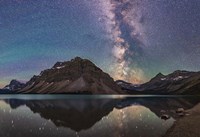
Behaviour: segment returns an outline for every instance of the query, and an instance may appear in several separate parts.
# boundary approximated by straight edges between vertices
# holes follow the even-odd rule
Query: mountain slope
[[[133,89],[134,88],[138,86],[131,83],[129,83],[125,81],[121,80],[116,80],[118,81],[115,81],[116,84],[120,86],[123,90],[129,89]]]
[[[183,71],[178,70],[168,75],[159,77],[158,76],[153,78],[153,79],[146,83],[142,85],[141,86],[141,90],[144,91],[149,91],[149,93],[169,94],[199,94],[200,86],[200,74],[199,72],[195,72]]]
[[[168,75],[164,75],[160,73],[158,74],[148,82],[141,85],[137,87],[133,87],[127,86],[129,91],[129,92],[127,93],[131,93],[130,91],[134,91],[132,93],[135,94],[135,93],[140,94],[182,94],[193,95],[200,94],[200,72],[193,72],[177,70],[177,71],[174,72]]]
[[[86,59],[81,59],[80,57],[76,57],[76,58],[71,60],[71,61],[62,62],[58,62],[50,69],[45,70],[41,72],[39,76],[36,76],[32,77],[30,81],[25,85],[28,85],[19,92],[23,93],[81,93],[102,94],[112,94],[121,93],[121,90],[111,77],[106,73],[103,72],[103,71],[90,61]]]
[[[14,80],[10,80],[12,81],[1,90],[17,91],[20,90],[25,87],[25,84],[20,82],[21,81]]]
[[[7,89],[0,89],[0,94],[12,94],[13,92]]]

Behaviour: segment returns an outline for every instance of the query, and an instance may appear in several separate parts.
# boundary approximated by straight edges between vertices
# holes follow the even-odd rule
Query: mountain
[[[25,87],[25,84],[19,81],[15,80],[11,80],[11,82],[2,89],[5,90],[16,91],[20,90]]]
[[[108,74],[104,72],[89,60],[80,58],[81,57],[76,57],[76,58],[69,61],[62,62],[58,62],[50,69],[45,70],[40,73],[40,75],[32,77],[29,82],[26,83],[26,87],[21,90],[20,89],[20,93],[79,93],[100,94],[117,94],[122,92],[120,88]]]
[[[131,92],[129,91],[134,91],[131,93],[136,94],[134,93],[141,94],[186,94],[191,95],[196,94],[200,94],[200,72],[193,72],[177,70],[177,71],[174,72],[168,75],[164,75],[160,73],[158,74],[148,82],[141,85],[137,87],[128,88],[129,92],[130,94]],[[127,87],[129,87],[128,85]]]
[[[18,93],[16,92],[24,88],[26,84],[23,83],[17,80],[11,80],[11,82],[2,89],[0,89],[0,94],[7,94]]]
[[[133,84],[122,80],[116,80],[115,83],[121,87],[121,88],[124,92],[122,93],[127,94],[127,93],[130,94],[128,93],[133,94],[137,94],[138,92],[136,89],[141,85],[137,84]]]

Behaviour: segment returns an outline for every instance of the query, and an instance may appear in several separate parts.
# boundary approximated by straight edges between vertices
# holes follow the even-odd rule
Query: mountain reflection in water
[[[5,137],[20,137],[24,136],[33,137],[62,137],[66,136],[75,137],[105,137],[128,137],[132,136],[137,137],[147,137],[145,136],[158,137],[164,135],[166,131],[170,128],[177,117],[175,110],[180,107],[186,109],[192,108],[196,103],[197,105],[199,99],[192,97],[179,98],[175,97],[171,98],[167,97],[139,97],[131,98],[133,97],[117,98],[86,98],[82,96],[69,98],[65,99],[61,98],[48,99],[43,96],[43,99],[36,99],[30,95],[28,99],[19,99],[9,98],[1,99],[0,104],[0,136]],[[159,118],[164,113],[172,117],[166,121]]]

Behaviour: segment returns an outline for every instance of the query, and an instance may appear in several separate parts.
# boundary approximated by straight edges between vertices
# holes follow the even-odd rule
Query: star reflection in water
[[[99,99],[93,98],[87,99],[80,97],[81,98],[63,99],[30,99],[26,100],[20,99],[2,99],[0,102],[0,136],[9,137],[19,137],[23,136],[36,137],[56,137],[54,136],[62,137],[66,136],[75,137],[100,137],[104,136],[109,137],[128,137],[132,136],[139,137],[147,137],[145,136],[158,137],[164,135],[167,130],[172,126],[175,119],[172,110],[181,107],[191,108],[197,102],[178,98],[162,98],[164,99],[156,98],[124,98],[114,99],[104,98]],[[163,110],[172,117],[167,120],[160,119],[162,109]],[[159,104],[155,103],[159,101]],[[170,105],[171,102],[174,105]]]

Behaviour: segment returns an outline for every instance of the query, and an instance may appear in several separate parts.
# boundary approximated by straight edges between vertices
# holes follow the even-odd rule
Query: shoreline
[[[168,130],[164,136],[165,137],[200,137],[200,133],[199,130],[200,132],[199,126],[200,128],[200,103],[198,104],[191,109],[184,111],[190,115],[186,115],[181,118],[177,119],[177,121],[175,121],[174,125],[169,129]]]

